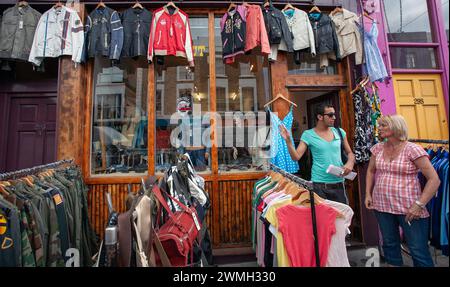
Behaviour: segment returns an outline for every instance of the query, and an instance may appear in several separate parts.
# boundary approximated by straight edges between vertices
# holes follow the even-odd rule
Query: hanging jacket
[[[174,9],[172,14],[166,6],[154,11],[149,40],[148,53],[148,60],[153,61],[153,56],[167,56],[171,55],[186,58],[190,66],[194,67],[193,47],[188,15],[183,11],[178,8]]]
[[[332,52],[335,53],[337,59],[340,60],[341,58],[339,47],[339,44],[335,29],[334,24],[331,19],[327,14],[321,13],[309,13],[309,17],[312,27],[314,35],[316,50],[317,54],[324,54]]]
[[[122,21],[124,36],[124,42],[121,57],[130,57],[145,56],[147,53],[150,31],[150,27],[152,18],[152,14],[147,9],[133,8],[129,8],[123,12],[121,19]]]
[[[337,13],[330,16],[335,26],[340,50],[340,54],[342,58],[355,53],[356,64],[358,65],[362,64],[363,60],[363,55],[362,40],[358,25],[357,24],[358,20],[358,16],[356,14],[345,9],[344,8],[342,13]]]
[[[85,47],[83,57],[84,62],[89,58],[100,56],[108,57],[112,60],[118,60],[121,54],[123,43],[123,27],[118,12],[108,7],[101,7],[96,9],[88,15],[85,25]]]
[[[15,59],[27,61],[28,60],[36,28],[42,14],[37,11],[28,5],[24,7],[20,7],[16,6],[9,8],[3,12],[3,16],[0,23],[0,58]]]
[[[81,20],[76,11],[64,6],[57,8],[51,8],[42,15],[40,19],[35,33],[33,42],[30,53],[29,60],[32,63],[39,66],[45,57],[58,57],[62,55],[71,55],[74,62],[77,63],[81,62],[81,58],[83,49],[83,26]]]
[[[259,5],[247,5],[246,27],[245,46],[245,53],[249,52],[259,46],[262,54],[267,56],[270,52],[270,46],[267,32],[261,8]]]
[[[271,45],[276,44],[280,44],[283,39],[286,43],[287,51],[292,52],[293,50],[293,45],[292,34],[289,30],[289,28],[285,17],[281,11],[273,6],[272,4],[267,7],[263,7],[262,10],[265,24],[268,35],[269,41]]]
[[[242,5],[238,5],[235,10],[225,13],[222,18],[220,22],[221,28],[221,34],[223,49],[223,59],[226,60],[227,58],[234,57],[240,54],[244,54],[245,52],[246,21],[246,8]]]
[[[316,55],[314,36],[311,24],[308,17],[307,13],[299,9],[295,8],[294,11],[290,10],[283,12],[284,17],[285,16],[288,27],[292,34],[293,38],[293,50],[298,51],[310,48],[311,54]],[[279,50],[287,50],[287,47],[284,45],[280,45]]]

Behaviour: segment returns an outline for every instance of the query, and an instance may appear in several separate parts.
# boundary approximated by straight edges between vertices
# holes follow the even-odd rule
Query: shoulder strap
[[[153,192],[158,200],[164,208],[168,213],[171,218],[173,215],[173,213],[169,207],[166,201],[163,197],[161,191],[158,186],[155,185],[153,188]],[[183,209],[186,211],[190,212],[189,210],[186,206],[166,192],[166,195],[174,201]]]
[[[123,213],[118,216],[118,238],[119,242],[118,247],[118,263],[119,267],[130,267],[131,259],[132,242],[131,213],[131,208],[128,212]]]
[[[154,242],[159,256],[163,267],[172,267],[169,259],[156,232],[153,227],[152,225],[151,227],[151,234],[153,235],[150,237],[154,239],[152,240],[154,241],[149,243],[149,248],[153,248],[153,243]],[[156,266],[156,265],[155,261],[150,263],[154,265],[152,266]],[[152,261],[155,259],[151,256],[150,255],[150,260]]]

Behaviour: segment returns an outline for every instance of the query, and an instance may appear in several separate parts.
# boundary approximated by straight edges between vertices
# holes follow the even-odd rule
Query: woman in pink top
[[[426,209],[426,205],[435,194],[440,184],[439,178],[429,159],[428,155],[422,147],[407,141],[407,124],[401,115],[383,116],[379,122],[379,134],[385,141],[377,144],[370,149],[372,153],[366,177],[366,193],[365,204],[367,208],[375,210],[375,214],[383,237],[383,249],[385,258],[388,264],[395,266],[403,266],[401,251],[399,226],[401,226],[409,249],[411,253],[415,267],[432,267],[433,263],[428,246],[429,215]],[[420,170],[427,180],[424,190],[422,192],[418,177]]]

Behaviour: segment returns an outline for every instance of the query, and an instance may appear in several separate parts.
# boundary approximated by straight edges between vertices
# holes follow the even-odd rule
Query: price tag
[[[201,227],[198,221],[197,217],[195,213],[192,213],[192,216],[194,220],[194,222],[198,231],[200,231]]]
[[[20,21],[19,22],[19,29],[23,29],[23,20],[22,20]]]

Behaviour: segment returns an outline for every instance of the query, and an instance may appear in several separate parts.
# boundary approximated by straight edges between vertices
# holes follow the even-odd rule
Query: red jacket
[[[148,57],[148,61],[153,61],[153,56],[163,56],[170,55],[182,57],[187,59],[191,67],[194,67],[193,48],[188,15],[177,7],[172,15],[169,12],[166,7],[163,7],[154,11],[149,40]]]

